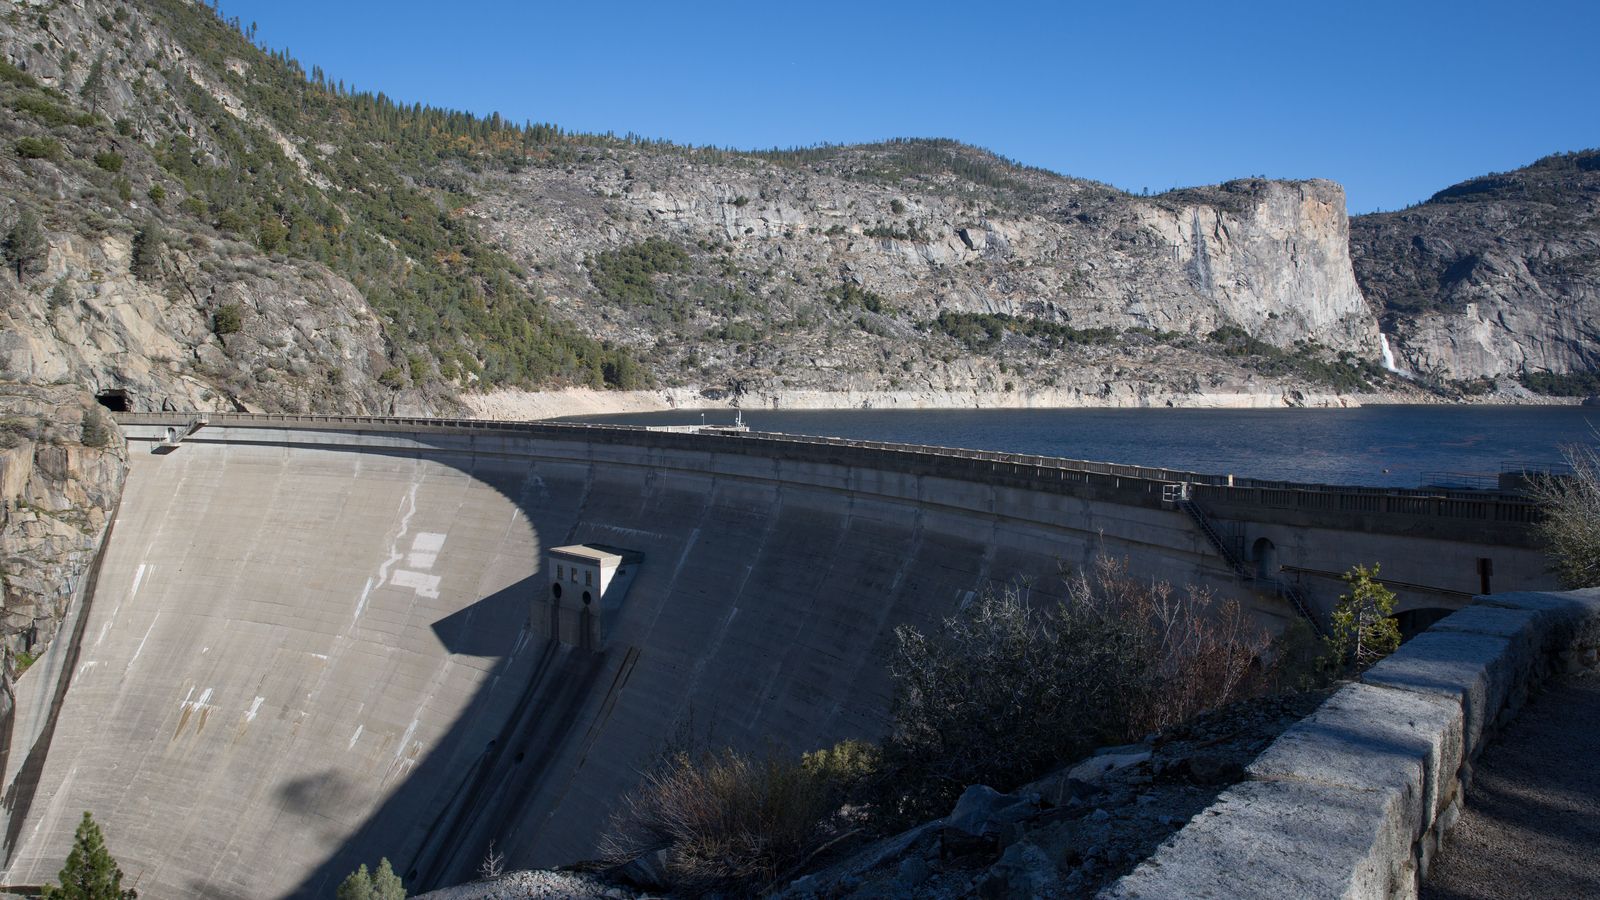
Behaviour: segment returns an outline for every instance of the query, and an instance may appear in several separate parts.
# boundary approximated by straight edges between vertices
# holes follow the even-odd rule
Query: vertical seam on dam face
[[[819,459],[787,459],[767,442],[651,445],[472,432],[469,442],[442,431],[298,431],[211,427],[167,455],[152,455],[138,433],[118,531],[100,549],[104,593],[142,577],[138,603],[85,604],[77,626],[83,657],[50,740],[40,741],[39,801],[11,810],[9,880],[53,874],[69,846],[76,810],[92,809],[141,891],[151,896],[322,896],[359,863],[390,856],[415,890],[468,875],[491,838],[513,867],[569,863],[588,856],[611,808],[668,740],[681,733],[753,750],[772,743],[797,751],[883,734],[891,691],[883,663],[900,623],[928,629],[985,586],[1029,578],[1042,601],[1059,595],[1058,560],[1084,560],[1102,548],[1151,576],[1182,583],[1210,560],[1174,512],[1108,489],[1102,494],[938,474],[902,465],[873,468],[828,449]],[[618,608],[606,610],[594,651],[550,641],[549,619],[534,614],[550,589],[543,561],[549,548],[587,541],[620,544],[644,559]],[[1348,533],[1349,551],[1366,560],[1381,549],[1449,547],[1447,542]]]

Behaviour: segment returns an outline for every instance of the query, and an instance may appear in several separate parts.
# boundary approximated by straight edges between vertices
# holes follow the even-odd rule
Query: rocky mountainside
[[[1250,180],[1150,197],[1133,197],[1103,185],[1022,167],[951,141],[899,141],[876,145],[757,154],[651,147],[600,148],[539,158],[515,173],[482,176],[470,212],[527,270],[557,308],[609,342],[630,348],[661,387],[700,387],[707,396],[747,395],[746,404],[790,405],[798,394],[846,390],[894,399],[970,393],[1051,395],[1063,406],[1097,400],[1132,403],[1202,394],[1284,393],[1284,385],[1352,391],[1380,381],[1377,322],[1351,276],[1343,191],[1334,183]]]
[[[1396,350],[1412,370],[1450,380],[1517,375],[1531,386],[1553,393],[1594,393],[1600,389],[1592,374],[1600,365],[1600,150],[1549,156],[1517,171],[1476,178],[1442,190],[1425,202],[1402,211],[1356,217],[1351,223],[1351,253],[1362,290],[1394,327]]]
[[[126,471],[126,449],[120,433],[103,410],[74,385],[48,386],[0,380],[0,499],[0,654],[0,722],[7,722],[0,747],[10,746],[11,680],[14,672],[26,668],[55,635],[108,528]]]

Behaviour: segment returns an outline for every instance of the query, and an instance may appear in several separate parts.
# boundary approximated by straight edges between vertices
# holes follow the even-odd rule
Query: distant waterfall
[[[1387,370],[1398,375],[1406,376],[1410,374],[1397,366],[1394,355],[1386,335],[1380,331],[1380,345],[1382,366]]]

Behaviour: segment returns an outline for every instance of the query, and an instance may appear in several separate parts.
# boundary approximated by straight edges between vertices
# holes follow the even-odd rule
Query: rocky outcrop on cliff
[[[116,426],[87,393],[70,385],[42,386],[0,380],[0,403],[5,411],[0,420],[0,589],[4,589],[0,617],[0,646],[4,647],[6,678],[37,655],[52,638],[72,598],[79,589],[117,502],[126,468],[126,447]]]
[[[1364,215],[1351,220],[1351,242],[1356,274],[1368,298],[1381,306],[1394,327],[1396,350],[1410,369],[1447,379],[1593,372],[1600,364],[1600,150],[1550,156],[1516,171],[1473,179],[1438,192],[1426,202],[1399,212]]]
[[[604,148],[486,181],[472,213],[531,272],[559,309],[611,341],[634,348],[665,386],[699,385],[764,398],[802,391],[951,393],[1030,391],[1108,397],[1130,386],[1170,394],[1197,394],[1267,376],[1206,338],[1221,328],[1239,332],[1273,350],[1333,360],[1340,354],[1377,361],[1377,325],[1351,274],[1343,193],[1334,183],[1251,180],[1138,198],[1099,184],[1027,169],[951,141],[913,141],[762,156],[653,148]],[[643,271],[654,283],[646,292],[607,291],[606,268],[651,241],[668,241],[688,254],[664,271]],[[1291,388],[1318,380],[1285,367]]]
[[[370,412],[455,408],[446,390],[398,392],[378,379],[396,363],[381,321],[351,282],[316,262],[264,251],[250,236],[209,223],[210,203],[174,174],[173,147],[183,146],[194,166],[248,165],[251,152],[228,127],[255,124],[263,142],[282,138],[266,117],[241,107],[237,98],[161,22],[139,7],[79,1],[0,16],[0,88],[6,111],[0,115],[0,233],[10,234],[25,219],[34,223],[38,251],[25,261],[8,252],[0,284],[0,374],[37,383],[73,382],[93,392],[121,391],[131,408]],[[196,86],[192,97],[157,88],[152,72],[167,72]],[[162,143],[180,125],[182,145]]]

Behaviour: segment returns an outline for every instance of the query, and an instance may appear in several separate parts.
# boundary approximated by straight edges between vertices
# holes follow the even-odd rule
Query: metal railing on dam
[[[209,413],[210,426],[383,433],[502,434],[567,441],[770,456],[793,461],[862,467],[1068,493],[1088,492],[1148,507],[1160,504],[1165,486],[1186,484],[1189,497],[1220,518],[1286,517],[1291,523],[1379,531],[1439,531],[1441,537],[1462,538],[1463,527],[1473,533],[1469,539],[1527,544],[1529,527],[1541,519],[1538,504],[1517,495],[1469,490],[1384,488],[1257,479],[1141,466],[981,450],[763,432],[677,432],[639,426],[417,417],[234,413]],[[175,413],[114,413],[117,423],[127,426],[185,425],[193,416]]]

